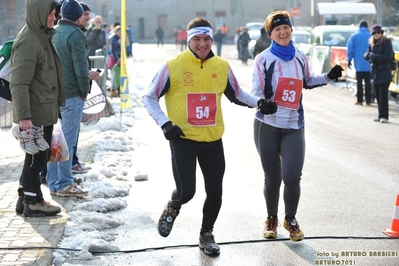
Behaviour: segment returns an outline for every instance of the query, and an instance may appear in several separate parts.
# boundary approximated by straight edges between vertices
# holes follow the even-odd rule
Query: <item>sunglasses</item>
[[[379,34],[383,33],[380,31],[377,32],[373,32],[372,35]]]

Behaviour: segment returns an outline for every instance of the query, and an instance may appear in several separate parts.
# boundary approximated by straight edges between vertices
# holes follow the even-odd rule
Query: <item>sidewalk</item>
[[[17,192],[19,177],[21,173],[25,154],[22,151],[19,146],[18,141],[14,139],[10,132],[2,131],[0,137],[0,145],[1,149],[0,154],[0,265],[40,265],[47,266],[52,264],[53,258],[52,254],[54,250],[40,247],[57,247],[64,233],[64,227],[69,217],[66,211],[67,207],[78,200],[75,198],[51,197],[47,186],[42,185],[42,190],[44,194],[44,198],[53,204],[57,204],[62,207],[62,211],[59,215],[52,217],[26,217],[16,214],[15,209],[17,198]],[[94,153],[94,148],[87,144],[90,139],[95,132],[81,132],[79,138],[78,158],[82,163],[91,164]]]

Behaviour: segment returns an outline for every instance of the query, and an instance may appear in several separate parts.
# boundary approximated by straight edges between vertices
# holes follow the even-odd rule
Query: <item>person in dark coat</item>
[[[157,46],[158,48],[160,44],[161,44],[163,48],[164,43],[163,39],[164,35],[164,31],[161,26],[158,26],[157,31],[156,29],[155,33],[157,37]]]
[[[248,49],[248,45],[251,40],[250,36],[249,36],[247,28],[243,28],[242,32],[240,35],[238,40],[240,44],[241,49],[242,63],[246,65],[247,65],[247,63],[249,55]]]
[[[224,40],[225,36],[220,29],[218,29],[216,34],[215,34],[213,39],[216,45],[217,49],[217,55],[220,56],[221,56],[222,45],[223,45]]]
[[[393,52],[392,43],[389,38],[383,35],[384,33],[380,25],[377,24],[372,26],[371,33],[372,31],[372,36],[369,41],[369,47],[368,51],[364,54],[364,58],[370,62],[372,67],[371,79],[374,86],[378,107],[378,117],[374,121],[376,122],[387,123],[389,118],[388,93],[388,89],[390,84],[392,80],[392,73],[390,65],[391,59],[393,56]]]
[[[256,42],[254,49],[253,56],[254,57],[270,46],[271,42],[271,40],[266,31],[263,27],[260,31],[261,32],[261,36],[259,38]]]

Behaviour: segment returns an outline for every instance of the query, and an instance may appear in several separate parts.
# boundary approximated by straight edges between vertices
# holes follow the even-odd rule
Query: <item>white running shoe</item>
[[[17,124],[13,126],[12,130],[11,130],[13,135],[19,142],[21,149],[25,152],[33,155],[39,152],[39,149],[35,142],[34,137],[34,130],[30,129],[26,131],[21,131],[18,124]]]
[[[34,134],[34,140],[37,146],[40,151],[44,151],[50,148],[47,142],[43,137],[44,134],[43,125],[41,127],[35,126],[33,126]]]

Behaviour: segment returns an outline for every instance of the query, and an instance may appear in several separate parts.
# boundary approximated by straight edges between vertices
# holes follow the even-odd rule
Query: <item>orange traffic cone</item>
[[[384,233],[390,237],[393,238],[399,237],[399,195],[397,195],[397,197],[392,220],[391,228],[383,230],[382,229],[383,233]]]

